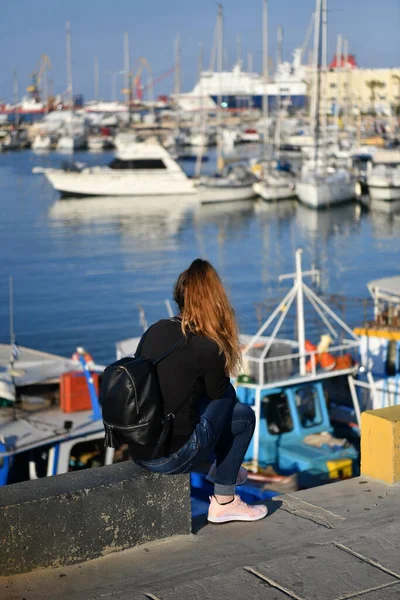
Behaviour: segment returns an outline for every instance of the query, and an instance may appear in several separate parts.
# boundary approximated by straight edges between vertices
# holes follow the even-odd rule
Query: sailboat
[[[217,144],[217,174],[201,177],[197,185],[198,198],[202,204],[238,201],[250,199],[256,196],[252,186],[255,181],[255,176],[247,169],[241,165],[225,168],[223,167],[222,148],[223,136],[221,118],[221,111],[222,97],[220,92],[218,99],[217,115],[218,119]],[[222,43],[223,27],[223,7],[219,3],[218,7],[217,26],[217,39],[218,71],[222,73],[223,41]]]
[[[334,169],[327,166],[327,155],[326,141],[327,137],[326,106],[321,97],[321,71],[326,74],[327,62],[327,0],[316,0],[316,7],[314,31],[314,83],[312,93],[312,125],[314,137],[314,158],[303,165],[299,180],[296,185],[296,191],[300,201],[314,209],[322,208],[352,200],[355,196],[355,182],[353,177],[347,169],[342,168]],[[320,136],[320,115],[322,111],[322,136]],[[322,52],[321,51],[320,37],[322,37]],[[322,21],[322,36],[320,35]]]
[[[290,173],[280,171],[275,168],[271,168],[271,163],[267,160],[265,162],[266,166],[262,173],[260,181],[253,184],[253,188],[254,192],[266,201],[273,201],[293,198],[296,194],[294,180]],[[264,143],[265,155],[268,145],[268,137],[269,133],[268,120],[268,15],[268,9],[267,0],[263,1],[263,47],[264,83],[263,106],[263,120],[265,125],[264,136]],[[280,143],[280,99],[278,95],[277,107],[275,137],[275,151],[278,159]]]
[[[70,23],[67,21],[66,28],[66,48],[68,95],[68,100],[71,112],[69,121],[66,132],[62,134],[57,143],[57,151],[66,152],[72,152],[86,147],[86,138],[84,128],[80,123],[78,127],[74,124],[73,105],[72,69],[71,52],[71,42]]]

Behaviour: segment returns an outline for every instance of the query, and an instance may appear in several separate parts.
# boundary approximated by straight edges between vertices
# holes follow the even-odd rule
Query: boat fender
[[[94,362],[93,358],[84,348],[80,347],[78,347],[76,352],[72,355],[72,360],[79,361],[80,359],[80,355],[83,355],[84,359],[87,364],[93,364]]]
[[[315,367],[316,369],[319,363],[319,358],[318,354],[315,354],[313,360],[312,356],[306,364],[306,372],[308,373],[312,372],[313,368],[313,362],[315,362]],[[313,352],[317,350],[317,347],[308,340],[306,340],[305,343],[305,348],[306,352]]]

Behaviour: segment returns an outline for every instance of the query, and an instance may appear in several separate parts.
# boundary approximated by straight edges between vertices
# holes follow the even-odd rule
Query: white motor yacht
[[[375,152],[372,163],[368,165],[367,183],[371,200],[371,208],[377,208],[383,212],[392,213],[400,211],[400,151],[396,150],[380,150]]]
[[[151,139],[141,143],[131,144],[125,150],[118,152],[110,165],[105,167],[101,166],[63,169],[41,169],[52,186],[64,196],[77,197],[100,196],[158,196],[195,194],[194,184],[186,175],[165,149],[156,141]]]

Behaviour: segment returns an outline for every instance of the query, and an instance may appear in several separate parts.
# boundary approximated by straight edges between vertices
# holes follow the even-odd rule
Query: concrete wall
[[[151,541],[191,532],[190,488],[188,475],[164,476],[147,472],[129,462],[65,474],[17,484],[0,488],[0,575],[18,574],[38,568],[62,566],[81,562]]]

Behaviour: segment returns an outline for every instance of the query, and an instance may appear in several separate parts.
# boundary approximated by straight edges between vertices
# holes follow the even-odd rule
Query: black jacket
[[[178,348],[158,364],[157,370],[164,402],[165,415],[172,413],[186,400],[185,405],[177,412],[173,427],[172,438],[168,454],[175,452],[184,445],[192,433],[199,420],[198,400],[205,395],[211,400],[223,397],[229,380],[225,372],[225,358],[214,341],[202,336],[189,335],[186,344]],[[156,323],[145,333],[145,337],[139,353],[142,357],[153,359],[159,357],[183,337],[180,319],[173,320],[161,320]]]

